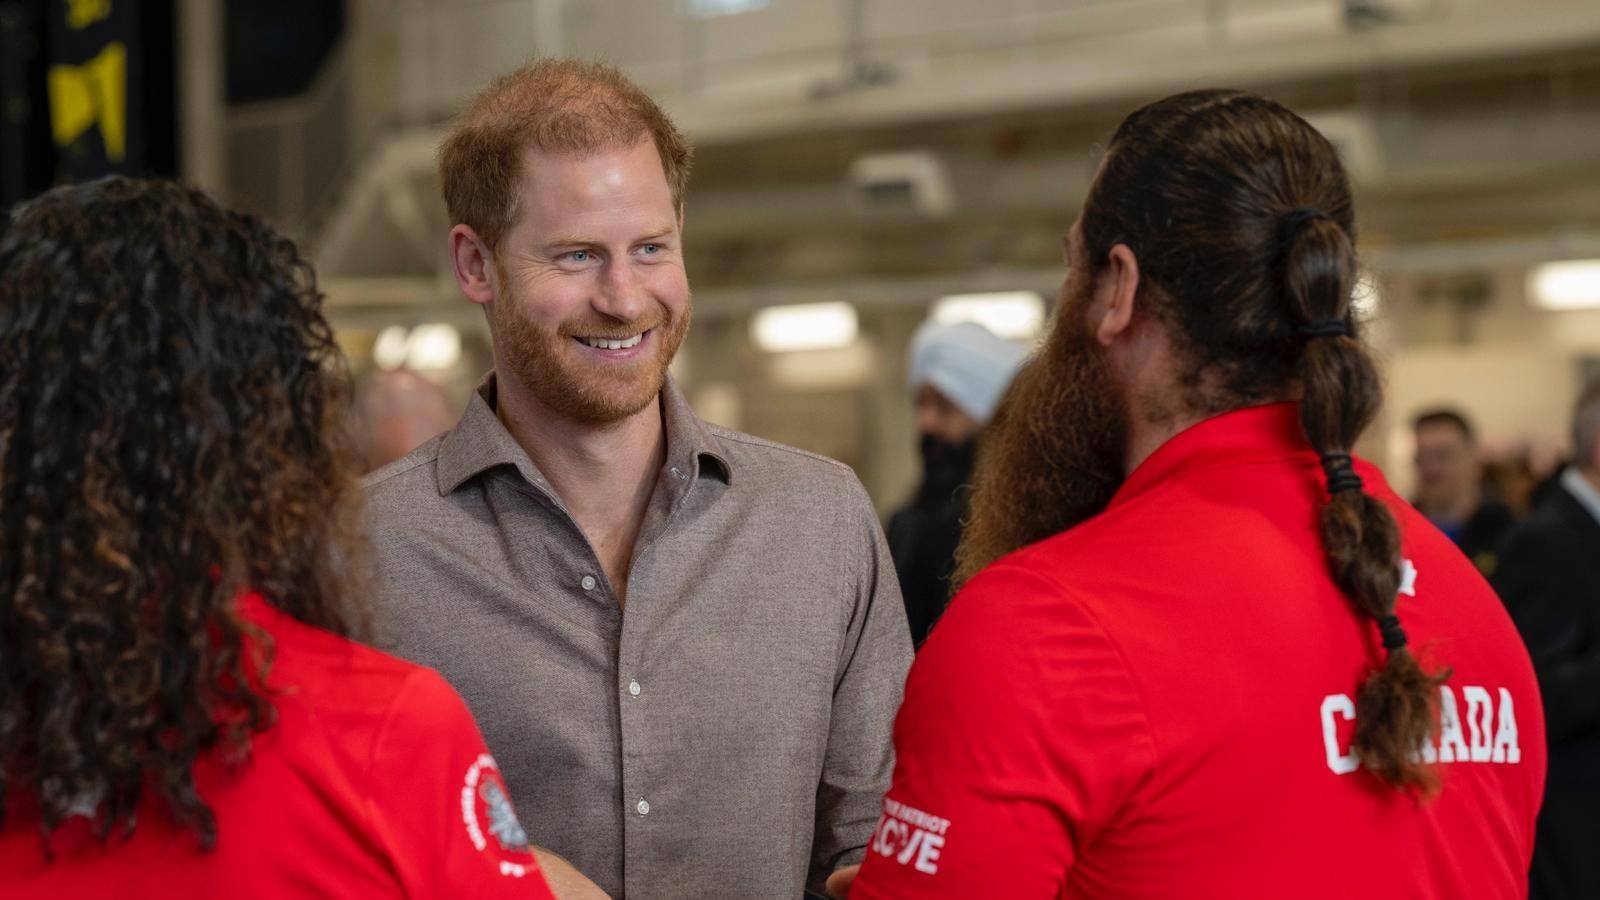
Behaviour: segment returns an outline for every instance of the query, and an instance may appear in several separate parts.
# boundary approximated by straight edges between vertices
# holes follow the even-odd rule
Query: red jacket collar
[[[1181,472],[1217,462],[1235,462],[1253,458],[1278,458],[1313,451],[1300,426],[1298,403],[1281,402],[1230,411],[1196,423],[1168,440],[1136,467],[1115,495],[1108,508],[1114,508]]]

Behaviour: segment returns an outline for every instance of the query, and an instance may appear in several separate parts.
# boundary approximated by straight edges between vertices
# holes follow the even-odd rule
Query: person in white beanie
[[[923,466],[923,479],[912,500],[889,519],[887,535],[903,594],[913,642],[920,645],[949,598],[951,571],[966,505],[964,489],[972,469],[978,438],[1026,354],[1019,346],[974,323],[940,324],[930,320],[921,326],[912,339],[908,383],[913,393]]]

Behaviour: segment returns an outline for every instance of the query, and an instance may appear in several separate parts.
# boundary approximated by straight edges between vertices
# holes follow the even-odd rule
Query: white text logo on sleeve
[[[468,837],[477,851],[484,852],[488,846],[488,837],[492,836],[502,851],[521,855],[530,853],[527,835],[517,819],[495,761],[490,754],[481,754],[467,770],[460,796],[461,811]],[[500,874],[521,878],[528,872],[526,865],[503,859],[499,863]]]
[[[950,824],[949,820],[929,814],[886,797],[883,802],[884,811],[868,849],[903,865],[912,865],[917,871],[928,874],[937,874],[938,863]]]

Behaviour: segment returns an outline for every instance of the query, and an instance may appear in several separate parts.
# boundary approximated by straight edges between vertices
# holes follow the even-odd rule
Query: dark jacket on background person
[[[923,438],[924,478],[911,502],[891,516],[885,532],[899,580],[913,643],[919,647],[951,597],[951,576],[967,503],[967,483],[971,473],[975,451],[973,441],[956,448],[929,438]]]
[[[1485,577],[1493,577],[1498,565],[1500,552],[1505,541],[1516,523],[1516,519],[1508,506],[1493,497],[1486,497],[1466,522],[1453,529],[1441,528],[1473,563]]]
[[[1532,898],[1600,898],[1600,520],[1572,491],[1569,474],[1510,536],[1500,555],[1494,584],[1528,646],[1540,684],[1546,714],[1549,746],[1549,771],[1531,875]]]

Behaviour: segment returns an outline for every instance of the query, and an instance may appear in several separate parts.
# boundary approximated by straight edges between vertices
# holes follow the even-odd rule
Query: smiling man
[[[485,308],[496,364],[454,429],[367,479],[368,515],[378,561],[382,624],[398,652],[441,669],[477,713],[533,842],[563,854],[613,896],[793,897],[862,858],[891,769],[889,730],[911,654],[901,599],[872,506],[852,471],[837,462],[701,423],[666,372],[689,327],[692,307],[683,258],[683,196],[690,154],[687,142],[653,101],[610,66],[542,60],[490,84],[455,124],[439,154],[455,278],[465,298]]]

